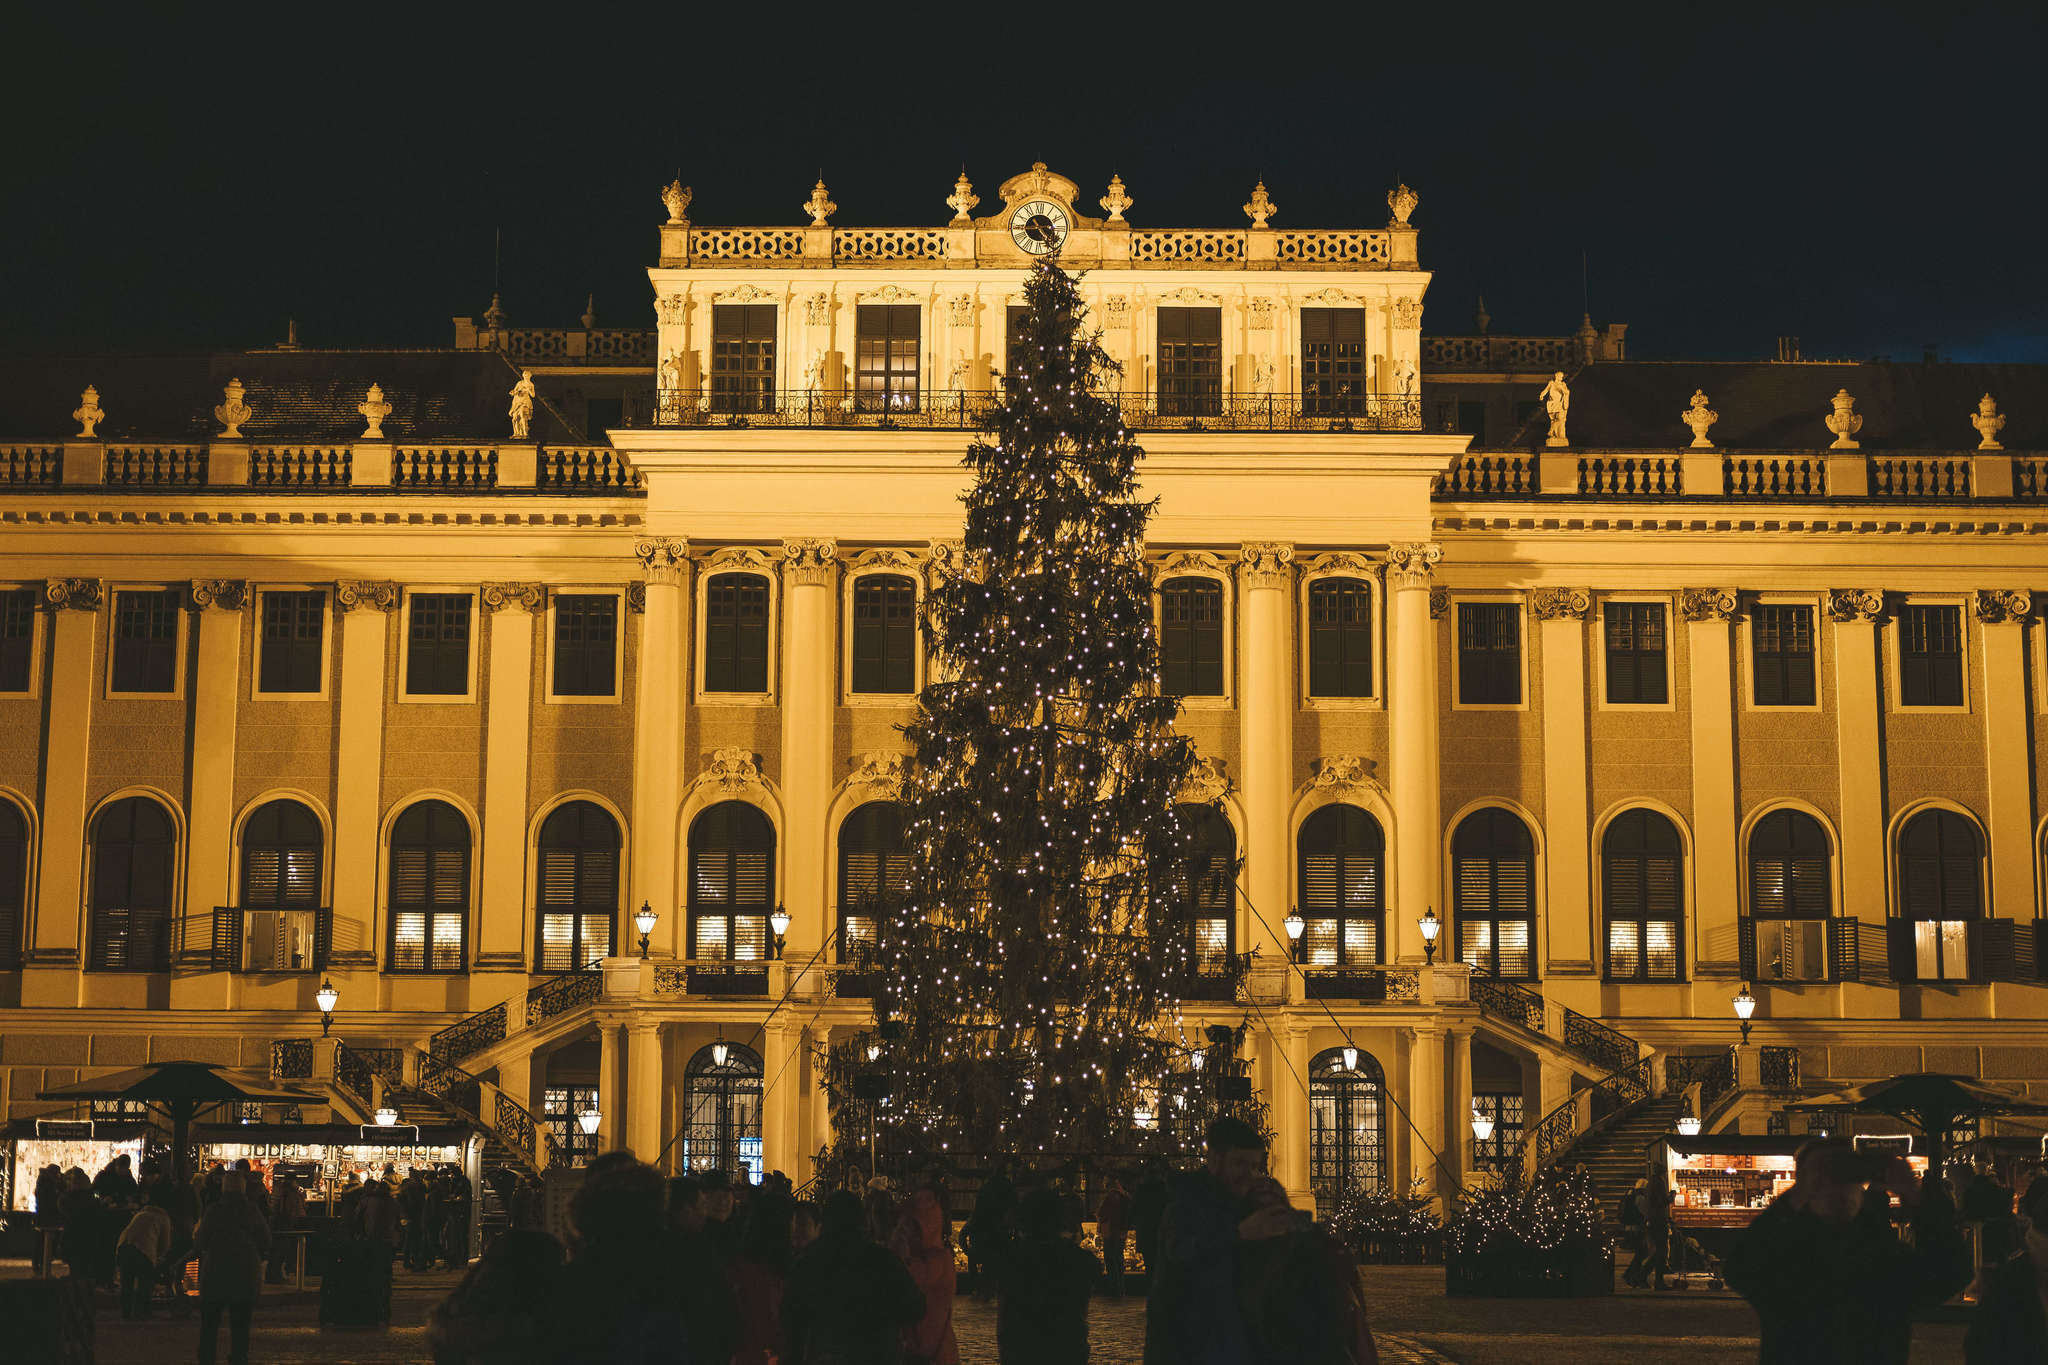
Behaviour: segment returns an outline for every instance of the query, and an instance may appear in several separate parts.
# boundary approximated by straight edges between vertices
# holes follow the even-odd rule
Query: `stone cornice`
[[[1871,536],[1891,536],[1903,533],[1987,537],[2048,535],[2048,518],[2015,519],[2009,516],[1970,516],[1967,509],[1948,506],[1927,508],[1927,515],[1905,515],[1867,516],[1756,514],[1703,516],[1691,511],[1665,516],[1645,512],[1609,515],[1560,512],[1553,504],[1523,510],[1485,515],[1436,517],[1433,522],[1436,533],[1555,533],[1580,536],[1586,533],[1734,535],[1775,534]]]

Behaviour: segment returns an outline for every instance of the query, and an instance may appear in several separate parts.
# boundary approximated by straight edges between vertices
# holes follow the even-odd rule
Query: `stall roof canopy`
[[[331,1124],[197,1124],[191,1130],[191,1141],[201,1144],[227,1144],[382,1145],[401,1146],[418,1145],[461,1146],[471,1131],[461,1124],[418,1125],[416,1139],[411,1124],[385,1129],[375,1125]]]
[[[177,1061],[148,1064],[41,1091],[37,1097],[44,1100],[131,1100],[170,1104],[204,1104],[237,1101],[252,1101],[324,1104],[322,1095],[278,1083],[257,1075],[201,1061]]]

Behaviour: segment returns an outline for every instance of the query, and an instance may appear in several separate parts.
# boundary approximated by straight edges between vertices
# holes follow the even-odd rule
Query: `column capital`
[[[1398,589],[1428,588],[1435,568],[1443,558],[1443,547],[1438,542],[1399,542],[1390,545],[1388,551],[1388,570],[1389,586]]]
[[[1827,590],[1827,610],[1830,617],[1837,622],[1861,622],[1876,623],[1885,616],[1885,599],[1882,590],[1861,588]]]
[[[337,580],[335,587],[336,604],[344,611],[371,610],[390,612],[396,609],[402,596],[400,586],[394,582],[367,580]]]
[[[56,578],[46,580],[43,596],[46,604],[54,610],[96,611],[102,604],[102,584],[97,578]]]
[[[1408,1031],[1415,1043],[1423,1043],[1441,1039],[1447,1030],[1441,1025],[1430,1023],[1410,1025]]]
[[[687,541],[679,539],[649,539],[636,542],[633,553],[640,562],[647,584],[676,585],[681,583],[689,565],[689,549]]]
[[[946,580],[960,575],[965,570],[965,551],[964,540],[959,538],[942,538],[931,540],[928,545],[926,563],[928,574],[928,586],[937,587]]]
[[[485,612],[495,612],[508,609],[536,613],[541,609],[544,599],[544,590],[541,585],[532,583],[498,582],[483,584],[479,596]]]
[[[782,541],[783,570],[785,581],[793,586],[831,586],[838,567],[838,548],[835,540],[828,538],[795,538]]]
[[[249,587],[247,580],[224,579],[201,579],[189,581],[188,601],[191,610],[202,611],[211,607],[239,613],[248,603]]]
[[[1549,587],[1537,589],[1532,595],[1531,603],[1533,612],[1538,620],[1583,619],[1589,614],[1592,604],[1592,595],[1589,589],[1572,587]]]
[[[2032,612],[2032,594],[2026,590],[1979,590],[1974,594],[1973,609],[1978,620],[1985,624],[2025,624]]]
[[[1739,595],[1733,588],[1701,588],[1685,588],[1680,591],[1679,603],[1681,613],[1687,621],[1697,623],[1726,622],[1734,619],[1739,612]]]
[[[1291,585],[1294,545],[1282,542],[1250,542],[1241,544],[1239,571],[1242,586],[1248,589],[1285,589]]]

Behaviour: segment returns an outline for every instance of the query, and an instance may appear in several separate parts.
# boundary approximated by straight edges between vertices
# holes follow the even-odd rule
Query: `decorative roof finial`
[[[1271,200],[1261,179],[1256,185],[1249,201],[1243,206],[1243,210],[1251,219],[1254,230],[1267,228],[1267,219],[1277,213],[1277,207]]]
[[[392,406],[385,398],[381,387],[374,382],[369,387],[365,401],[357,406],[357,411],[366,420],[366,429],[362,434],[362,440],[383,440],[382,421],[392,412]]]
[[[954,192],[945,202],[954,210],[953,225],[966,225],[970,220],[970,213],[980,202],[974,191],[964,165],[954,187]]]
[[[1410,215],[1419,204],[1419,195],[1403,183],[1399,183],[1396,188],[1388,193],[1387,200],[1392,216],[1389,227],[1408,227]]]
[[[1707,431],[1718,419],[1718,413],[1708,407],[1709,400],[1702,390],[1696,389],[1687,409],[1681,413],[1681,421],[1694,433],[1690,448],[1699,449],[1712,448],[1713,443],[1708,439]]]
[[[687,227],[690,223],[685,213],[693,198],[693,189],[682,184],[679,176],[661,191],[661,199],[668,212],[670,225]]]
[[[1862,416],[1853,412],[1854,398],[1842,387],[1832,399],[1832,412],[1824,419],[1826,428],[1837,437],[1829,449],[1860,449],[1859,442],[1852,438],[1860,431],[1864,420]]]
[[[224,402],[214,408],[214,415],[225,429],[221,434],[221,439],[242,440],[241,425],[251,420],[254,411],[244,401],[245,390],[241,381],[235,377],[224,387]]]
[[[1996,438],[2006,425],[2006,417],[1998,413],[1994,398],[1987,392],[1979,401],[1977,412],[1971,415],[1970,422],[1980,435],[1979,450],[2000,450],[2004,448]]]
[[[83,429],[77,435],[86,439],[98,439],[95,430],[96,424],[106,420],[106,415],[99,405],[99,391],[91,384],[83,390],[80,407],[72,414],[73,420],[78,421]]]
[[[579,319],[585,331],[594,329],[596,324],[596,317],[594,307],[594,292],[587,295],[586,307]]]
[[[1134,202],[1128,195],[1119,175],[1113,174],[1106,193],[1099,201],[1101,207],[1108,215],[1107,221],[1111,223],[1125,223],[1124,213]]]
[[[506,325],[507,313],[502,307],[500,294],[494,290],[490,303],[484,313],[483,318],[486,328],[499,331]]]
[[[1474,318],[1476,329],[1479,333],[1484,334],[1488,331],[1491,319],[1484,306],[1483,294],[1478,299]]]
[[[826,185],[821,176],[816,183],[809,199],[801,208],[811,215],[811,226],[816,227],[828,226],[828,218],[839,207],[829,199]]]

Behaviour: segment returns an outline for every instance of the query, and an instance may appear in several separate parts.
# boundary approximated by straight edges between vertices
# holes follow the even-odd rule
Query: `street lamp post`
[[[644,959],[649,956],[650,937],[656,926],[659,916],[649,903],[643,900],[643,905],[635,915],[635,924],[639,937],[639,956]]]
[[[322,1037],[329,1036],[332,1022],[332,1016],[338,1002],[339,993],[330,980],[326,979],[316,992],[316,1002],[322,1014]]]
[[[1433,965],[1434,954],[1438,937],[1442,926],[1432,907],[1428,907],[1423,916],[1418,919],[1418,928],[1423,940],[1426,957],[1426,965]]]
[[[1283,924],[1294,960],[1298,963],[1305,961],[1305,946],[1304,941],[1305,921],[1298,909],[1294,909],[1285,917]]]
[[[786,946],[786,935],[792,918],[783,906],[778,904],[769,917],[769,921],[773,936],[772,957],[777,960],[782,959]]]
[[[1482,1110],[1475,1108],[1471,1111],[1470,1124],[1474,1139],[1473,1156],[1473,1163],[1476,1167],[1482,1164],[1482,1147],[1491,1137],[1495,1129],[1495,1120]]]
[[[576,1122],[583,1135],[588,1138],[594,1138],[602,1124],[602,1114],[593,1098],[576,1116]],[[587,1165],[587,1157],[584,1159]]]
[[[1750,1021],[1757,1004],[1756,998],[1752,995],[1749,984],[1745,982],[1740,993],[1733,997],[1731,1003],[1740,1025],[1742,1043],[1747,1045],[1752,1026]]]

